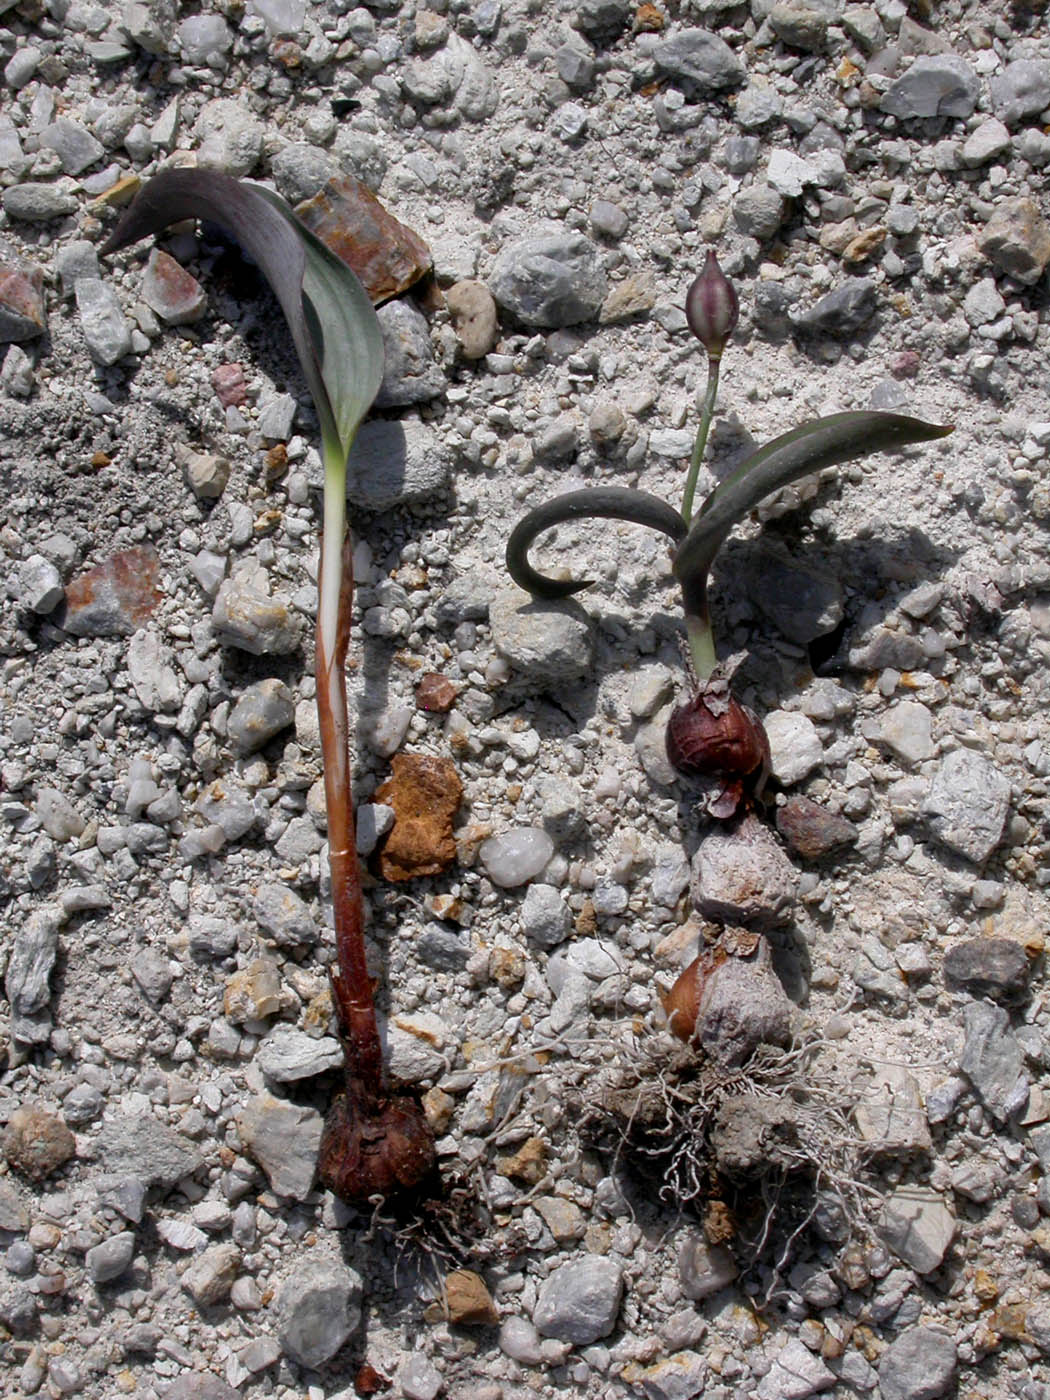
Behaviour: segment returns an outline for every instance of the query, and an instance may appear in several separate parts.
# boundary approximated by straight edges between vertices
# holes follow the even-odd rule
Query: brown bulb
[[[668,759],[677,770],[686,776],[748,776],[769,759],[769,747],[763,726],[751,712],[731,697],[719,696],[716,705],[703,690],[672,712],[667,725],[666,746]]]
[[[712,950],[706,950],[684,969],[671,988],[661,999],[663,1008],[668,1020],[668,1029],[681,1040],[688,1043],[694,1039],[706,984],[724,958],[724,953],[720,955]]]
[[[325,1118],[318,1160],[321,1183],[348,1204],[363,1205],[376,1195],[389,1199],[419,1191],[436,1169],[436,1157],[433,1136],[420,1104],[408,1096],[395,1096],[371,1102],[363,1095],[363,1103],[352,1103],[345,1092],[334,1100]]]

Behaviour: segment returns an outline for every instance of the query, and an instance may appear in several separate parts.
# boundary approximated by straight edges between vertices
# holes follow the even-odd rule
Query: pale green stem
[[[693,667],[698,683],[703,686],[718,667],[714,638],[705,596],[702,607],[696,607],[696,611],[686,611],[685,616],[687,639]]]
[[[707,387],[687,477],[682,504],[682,515],[687,525],[691,522],[693,505],[700,468],[705,451],[716,402],[720,367],[720,358],[709,357]]]
[[[323,449],[324,473],[322,550],[318,586],[318,628],[323,641],[325,658],[330,662],[336,653],[340,593],[342,584],[342,562],[343,544],[346,531],[346,454],[340,443],[326,440]]]

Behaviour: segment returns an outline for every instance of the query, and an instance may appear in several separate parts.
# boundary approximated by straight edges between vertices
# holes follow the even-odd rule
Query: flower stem
[[[368,1097],[378,1097],[382,1087],[382,1056],[364,944],[364,908],[356,845],[349,758],[349,726],[345,679],[345,661],[349,640],[353,587],[351,546],[346,527],[344,454],[338,445],[325,444],[324,532],[322,539],[315,655],[316,694],[321,743],[328,827],[330,873],[337,958],[331,975],[334,1003],[346,1051],[348,1074]]]
[[[687,526],[691,521],[695,494],[700,467],[705,451],[717,397],[720,365],[720,358],[708,357],[708,375],[705,397],[694,445],[684,492],[681,512]]]

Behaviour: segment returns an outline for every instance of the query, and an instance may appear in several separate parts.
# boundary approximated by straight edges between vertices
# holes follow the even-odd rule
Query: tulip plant
[[[329,857],[337,955],[331,974],[333,1000],[345,1056],[345,1091],[335,1099],[326,1118],[319,1159],[321,1182],[351,1204],[418,1191],[435,1171],[433,1137],[417,1099],[388,1092],[364,940],[364,910],[356,847],[350,773],[345,663],[349,639],[353,584],[346,512],[347,458],[358,427],[377,393],[383,374],[383,342],[373,306],[355,274],[300,222],[282,199],[270,190],[209,171],[181,167],[156,175],[141,191],[101,250],[107,255],[189,217],[214,222],[243,247],[266,276],[284,314],[320,421],[324,475],[323,525],[316,625],[315,667],[328,825]]]
[[[733,528],[771,494],[806,475],[847,460],[945,436],[953,428],[930,424],[909,416],[870,411],[843,412],[808,422],[778,437],[748,457],[693,510],[696,485],[715,408],[722,355],[736,325],[739,312],[737,294],[709,250],[704,268],[687,292],[687,324],[707,353],[707,386],[680,510],[643,491],[616,487],[589,488],[561,495],[533,509],[517,524],[508,541],[506,562],[513,581],[536,597],[556,600],[588,587],[591,581],[555,579],[539,573],[529,562],[529,548],[542,532],[566,521],[587,518],[613,518],[647,526],[668,536],[673,544],[672,569],[680,588],[693,678],[693,695],[671,713],[667,734],[668,758],[681,773],[702,778],[709,784],[708,813],[722,819],[734,816],[748,794],[758,795],[768,773],[769,744],[760,721],[731,696],[727,676],[720,670],[708,604],[708,580],[715,556]]]

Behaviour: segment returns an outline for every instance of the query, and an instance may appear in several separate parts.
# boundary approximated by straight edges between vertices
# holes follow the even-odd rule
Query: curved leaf
[[[213,222],[243,247],[265,275],[284,313],[321,425],[327,450],[339,447],[344,463],[358,425],[378,391],[383,371],[383,342],[373,307],[356,275],[298,220],[287,204],[273,191],[211,171],[182,167],[160,173],[146,184],[100,250],[105,256],[189,217]]]
[[[534,509],[516,525],[507,543],[506,565],[513,581],[520,587],[538,597],[553,599],[566,597],[590,586],[593,580],[556,580],[538,573],[528,561],[528,551],[535,538],[544,531],[572,519],[597,518],[613,518],[644,525],[668,535],[677,545],[686,535],[686,525],[680,513],[660,499],[647,493],[626,488],[600,487],[564,494]]]
[[[856,411],[836,414],[809,422],[775,439],[748,458],[708,496],[676,554],[672,568],[687,597],[686,610],[690,610],[689,598],[703,592],[713,559],[732,528],[769,495],[796,480],[831,465],[879,451],[895,450],[908,444],[941,438],[954,430],[951,426],[933,425],[909,416],[869,411]]]

